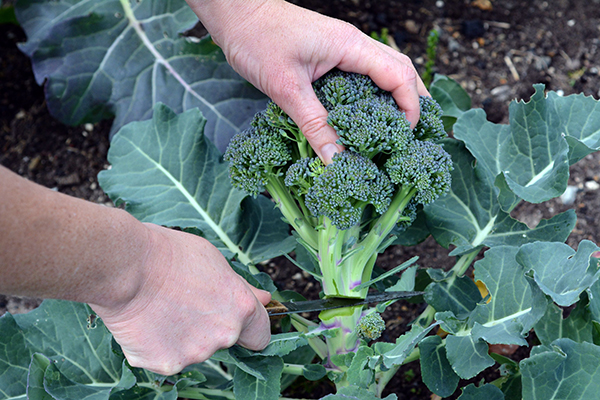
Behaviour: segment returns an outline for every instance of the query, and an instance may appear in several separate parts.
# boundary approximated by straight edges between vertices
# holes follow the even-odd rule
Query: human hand
[[[369,75],[380,88],[389,91],[414,127],[419,119],[419,95],[429,95],[409,58],[387,46],[369,37],[350,24],[296,6],[280,0],[202,1],[188,0],[189,4],[199,16],[217,44],[221,46],[229,62],[237,72],[267,95],[285,111],[298,125],[319,157],[328,163],[335,152],[343,148],[335,143],[337,136],[334,129],[327,124],[327,112],[315,96],[311,83],[333,68]]]
[[[216,351],[237,344],[252,350],[262,350],[270,341],[270,323],[264,306],[272,299],[269,293],[255,288],[234,272],[220,252],[205,239],[189,234],[145,223],[148,229],[151,245],[144,263],[144,276],[140,281],[134,297],[123,303],[106,306],[91,305],[120,345],[129,363],[135,367],[142,367],[163,375],[173,375],[188,365],[204,361]]]

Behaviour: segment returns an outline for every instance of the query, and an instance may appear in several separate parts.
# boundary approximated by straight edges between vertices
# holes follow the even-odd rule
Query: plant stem
[[[478,248],[468,253],[461,255],[458,260],[452,269],[453,272],[455,272],[455,276],[458,277],[463,276],[479,252],[480,248]]]

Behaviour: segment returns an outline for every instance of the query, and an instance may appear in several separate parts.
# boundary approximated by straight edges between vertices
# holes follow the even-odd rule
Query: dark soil
[[[412,58],[421,73],[425,62],[426,39],[430,30],[438,29],[440,36],[435,72],[450,76],[459,82],[473,98],[473,106],[485,109],[491,122],[508,122],[508,105],[511,99],[530,99],[534,83],[544,83],[548,90],[561,91],[565,94],[582,93],[599,98],[600,91],[600,0],[557,0],[526,2],[521,1],[409,0],[402,1],[380,0],[292,0],[297,4],[349,22],[369,34],[387,29],[392,40],[399,49]],[[0,25],[0,164],[33,181],[62,192],[102,204],[111,204],[97,183],[97,173],[107,166],[106,158],[110,121],[73,127],[64,126],[47,113],[42,89],[35,83],[29,60],[15,46],[26,39],[21,29],[13,25]],[[573,207],[578,215],[577,227],[567,242],[573,246],[583,239],[597,240],[600,223],[600,154],[596,153],[572,167],[570,184],[577,190],[573,203],[565,204],[559,199],[539,205],[521,205],[513,215],[533,227],[541,220]],[[453,264],[448,252],[429,239],[415,248],[405,249],[396,246],[385,253],[377,264],[390,269],[418,253],[422,268],[447,268]],[[315,297],[319,287],[283,258],[277,258],[265,267],[279,285],[305,293],[307,297]],[[396,393],[400,399],[436,399],[421,382],[418,363],[412,363],[401,370],[390,384],[386,393]],[[408,324],[421,310],[422,305],[398,303],[384,315],[388,323],[387,340],[392,340],[407,329]],[[319,398],[333,390],[330,384],[299,381],[287,394],[291,396]],[[40,300],[0,296],[0,314],[24,312],[38,305]],[[528,349],[522,348],[510,356],[517,360],[528,355]],[[493,370],[473,380],[492,379],[499,375]]]

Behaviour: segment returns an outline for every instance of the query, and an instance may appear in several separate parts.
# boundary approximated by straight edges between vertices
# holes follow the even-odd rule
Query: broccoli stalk
[[[449,156],[436,141],[445,136],[439,104],[429,98],[421,96],[421,118],[415,129],[410,129],[410,124],[389,93],[380,89],[366,76],[333,70],[314,83],[315,93],[329,113],[328,122],[336,131],[345,150],[333,156],[332,163],[326,166],[317,158],[298,127],[278,106],[271,102],[264,111],[256,115],[250,128],[233,137],[223,158],[229,162],[231,182],[237,187],[254,196],[266,190],[293,229],[298,240],[314,257],[320,267],[323,294],[328,297],[365,298],[369,289],[364,283],[370,281],[377,255],[393,242],[393,230],[409,227],[415,217],[417,205],[430,203],[449,189],[452,164]],[[339,334],[327,339],[330,356],[354,351],[360,342],[357,327],[365,312],[362,307],[324,311],[320,316],[323,326],[340,328]]]

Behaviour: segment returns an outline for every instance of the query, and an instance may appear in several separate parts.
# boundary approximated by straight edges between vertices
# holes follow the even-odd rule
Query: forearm
[[[149,233],[147,228],[124,211],[96,204],[58,193],[26,180],[0,166],[0,293],[72,300],[108,306],[128,301],[135,294],[137,287],[143,280],[142,266],[148,251]]]

